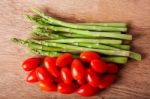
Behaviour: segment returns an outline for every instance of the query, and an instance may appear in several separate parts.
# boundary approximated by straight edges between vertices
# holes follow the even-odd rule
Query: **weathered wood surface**
[[[131,61],[121,70],[120,75],[120,79],[108,89],[106,91],[100,92],[95,96],[88,99],[150,99],[150,41],[149,43],[150,37],[150,0],[0,0],[0,66],[0,99],[87,99],[89,98],[80,97],[78,94],[64,95],[57,93],[51,93],[41,92],[38,88],[36,84],[29,84],[25,83],[24,79],[27,73],[24,72],[20,66],[22,61],[30,55],[25,48],[16,45],[10,41],[10,38],[15,37],[25,38],[29,37],[29,32],[30,34],[32,24],[24,19],[22,15],[24,14],[31,13],[30,8],[33,7],[39,7],[43,9],[48,12],[52,16],[57,17],[61,19],[65,19],[66,21],[81,22],[102,22],[100,21],[108,22],[112,22],[116,21],[129,23],[131,26],[130,33],[132,33],[135,39],[132,44],[134,50],[143,54],[144,59],[140,62],[136,61]]]

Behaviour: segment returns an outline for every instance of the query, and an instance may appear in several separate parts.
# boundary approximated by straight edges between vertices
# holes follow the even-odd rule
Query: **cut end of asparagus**
[[[142,59],[142,58],[141,54],[133,52],[130,52],[130,56],[129,57],[136,60],[141,61]]]
[[[127,57],[117,56],[112,56],[108,57],[102,57],[102,59],[106,60],[104,61],[112,62],[120,64],[124,64],[127,63],[128,58]]]

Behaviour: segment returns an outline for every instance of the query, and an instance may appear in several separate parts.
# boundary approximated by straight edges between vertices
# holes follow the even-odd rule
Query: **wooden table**
[[[58,93],[53,93],[41,92],[38,88],[36,84],[27,84],[24,80],[27,73],[24,72],[21,67],[21,62],[30,55],[26,49],[11,42],[10,38],[14,37],[23,38],[28,38],[33,24],[25,20],[22,15],[31,13],[30,8],[33,7],[40,7],[46,11],[52,16],[72,22],[115,22],[126,22],[130,24],[130,29],[129,33],[133,34],[134,38],[135,38],[132,44],[133,50],[142,53],[143,57],[143,61],[134,61],[132,60],[128,62],[125,67],[121,70],[120,75],[120,79],[108,89],[106,91],[100,92],[95,96],[89,98],[89,99],[150,99],[150,0],[0,0],[0,54],[1,58],[0,63],[0,99],[88,99],[88,98],[82,97],[76,94],[67,95],[63,95]]]

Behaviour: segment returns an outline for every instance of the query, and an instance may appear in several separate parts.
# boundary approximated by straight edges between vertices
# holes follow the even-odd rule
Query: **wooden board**
[[[126,22],[130,24],[130,29],[129,33],[133,34],[134,38],[133,44],[133,50],[139,52],[143,54],[143,61],[135,61],[131,60],[121,71],[119,80],[108,89],[106,91],[100,92],[95,96],[89,98],[90,99],[150,99],[150,41],[149,43],[150,37],[150,0],[0,0],[0,61],[0,99],[88,99],[88,98],[80,97],[78,94],[64,95],[57,93],[51,93],[41,92],[38,88],[36,84],[29,84],[24,81],[25,77],[27,74],[22,70],[21,66],[21,62],[30,55],[25,48],[17,45],[11,42],[10,38],[14,37],[23,38],[28,38],[33,24],[25,20],[22,15],[31,13],[30,8],[33,7],[39,7],[47,11],[50,15],[61,19],[65,19],[66,21],[77,22]]]

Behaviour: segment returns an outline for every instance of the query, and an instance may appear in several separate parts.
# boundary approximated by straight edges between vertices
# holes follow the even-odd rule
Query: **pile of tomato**
[[[46,91],[50,92],[55,91],[65,94],[70,94],[74,92],[75,92],[82,96],[92,96],[96,94],[97,92],[105,89],[109,87],[116,79],[116,74],[119,70],[117,64],[104,62],[98,53],[90,51],[86,51],[81,53],[79,58],[73,58],[73,55],[69,53],[64,53],[57,57],[52,57],[48,56],[42,57],[35,57],[29,58],[24,61],[22,65],[24,70],[26,71],[30,71],[26,79],[27,82],[32,83],[38,82],[40,89]]]

